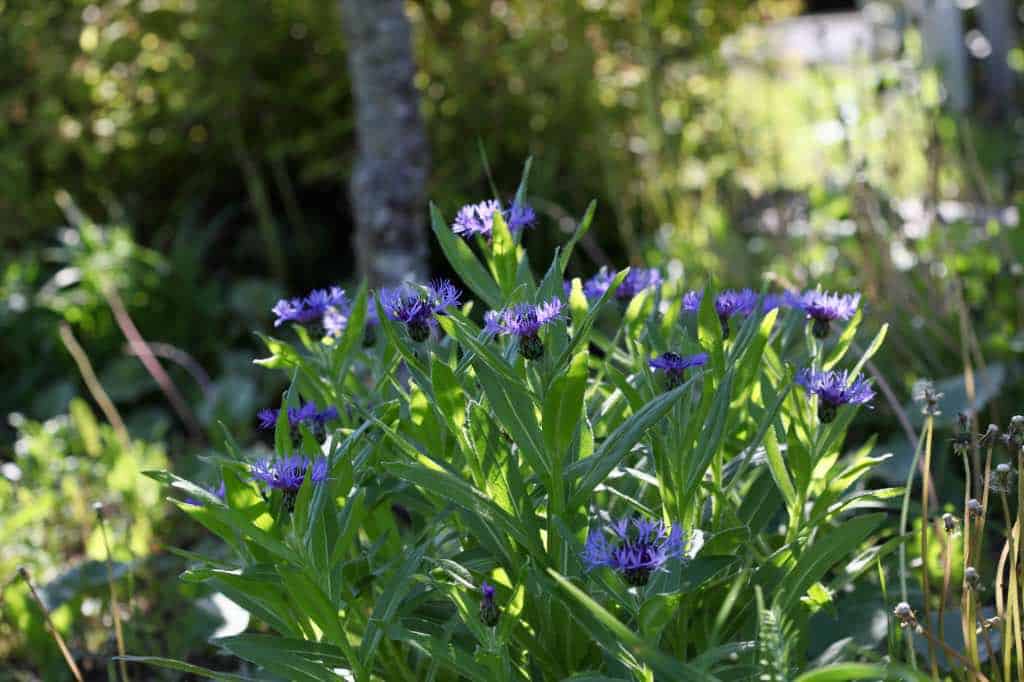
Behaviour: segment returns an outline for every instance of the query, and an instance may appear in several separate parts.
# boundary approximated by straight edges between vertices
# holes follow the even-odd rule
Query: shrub
[[[292,380],[279,409],[261,413],[263,424],[274,429],[274,457],[255,460],[228,436],[224,453],[212,459],[223,475],[223,490],[213,492],[164,470],[149,474],[174,489],[179,509],[223,540],[232,555],[227,561],[196,556],[184,579],[205,582],[249,610],[260,624],[256,631],[216,641],[224,650],[286,679],[322,679],[343,668],[357,679],[560,679],[575,675],[623,679],[703,679],[752,674],[782,674],[804,667],[808,618],[841,598],[842,590],[896,546],[874,544],[884,514],[859,512],[901,490],[865,491],[860,482],[876,463],[870,442],[850,453],[844,450],[845,431],[873,390],[859,372],[884,339],[884,326],[856,362],[847,354],[863,320],[860,310],[828,325],[809,319],[807,297],[716,291],[712,281],[692,292],[649,271],[602,272],[589,282],[562,280],[574,246],[591,224],[593,205],[538,281],[520,243],[529,232],[508,230],[505,219],[526,203],[526,174],[509,211],[490,210],[489,237],[457,236],[432,206],[433,233],[474,300],[444,282],[371,293],[364,284],[351,300],[336,288],[281,303],[274,311],[298,341],[262,336],[270,354],[256,363],[286,373]],[[167,659],[132,656],[136,660],[212,676],[218,673]]]

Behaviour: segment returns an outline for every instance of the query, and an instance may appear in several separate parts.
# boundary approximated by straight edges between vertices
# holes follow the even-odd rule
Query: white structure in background
[[[921,28],[925,59],[940,71],[949,107],[958,112],[964,112],[969,108],[971,100],[971,84],[968,76],[967,57],[964,40],[965,36],[961,7],[953,0],[910,0],[907,4],[908,10]]]

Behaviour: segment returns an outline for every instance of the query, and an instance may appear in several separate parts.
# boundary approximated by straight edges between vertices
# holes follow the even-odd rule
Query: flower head
[[[715,310],[721,322],[723,337],[729,337],[729,328],[728,321],[730,317],[737,314],[748,315],[754,312],[757,306],[758,296],[751,288],[740,290],[734,290],[730,289],[724,290],[718,294],[715,300]],[[703,298],[703,291],[694,291],[686,292],[682,299],[682,310],[686,312],[698,312]]]
[[[643,290],[659,286],[662,281],[660,273],[656,268],[634,268],[630,269],[620,285],[616,290],[614,295],[617,300],[624,302],[628,302]],[[584,293],[589,300],[599,299],[610,287],[616,275],[603,266],[598,272],[584,283]]]
[[[520,337],[519,353],[524,357],[533,360],[538,359],[543,353],[543,346],[538,336],[540,329],[561,317],[563,306],[562,301],[556,297],[545,303],[536,304],[520,303],[498,311],[490,311],[485,314],[485,329],[488,333]]]
[[[789,291],[781,293],[769,293],[764,296],[762,304],[762,309],[766,313],[774,309],[778,309],[798,307],[796,302],[800,296]]]
[[[500,615],[500,611],[494,601],[495,593],[495,587],[484,580],[481,584],[480,589],[482,596],[479,609],[480,620],[488,627],[494,627],[498,622]]]
[[[424,293],[407,285],[380,291],[380,305],[389,319],[405,324],[410,336],[414,341],[421,342],[427,339],[436,322],[435,316],[443,313],[449,307],[458,306],[462,292],[448,280],[435,280],[426,287]]]
[[[860,293],[844,294],[811,290],[801,295],[797,301],[797,307],[805,311],[808,318],[813,320],[812,333],[819,338],[824,338],[828,336],[831,322],[838,320],[848,320],[853,316],[857,309],[860,299]]]
[[[654,521],[638,516],[631,519],[627,517],[611,524],[607,529],[614,536],[610,541],[604,529],[590,529],[582,557],[588,571],[598,567],[609,567],[619,573],[630,585],[639,586],[646,585],[652,572],[662,569],[670,559],[686,560],[688,540],[678,525],[668,527],[660,520]]]
[[[300,426],[304,424],[314,435],[318,439],[322,439],[326,433],[326,423],[338,418],[339,413],[336,407],[330,406],[321,411],[312,403],[305,403],[298,407],[287,407],[287,416],[293,443],[297,445],[301,440]],[[275,429],[280,410],[272,408],[265,408],[258,411],[259,428],[265,430]]]
[[[829,423],[834,419],[839,406],[847,404],[863,404],[871,401],[876,395],[867,380],[860,376],[850,377],[846,370],[839,371],[833,370],[829,371],[815,372],[808,368],[800,371],[796,377],[796,383],[804,388],[808,396],[817,395],[819,399],[818,415],[822,423]]]
[[[296,497],[308,474],[313,484],[321,484],[327,479],[328,469],[326,457],[319,457],[312,459],[300,454],[285,457],[264,458],[250,464],[250,474],[253,480],[263,483],[270,490],[279,490],[283,492],[286,508],[292,512]]]
[[[491,199],[463,206],[457,214],[452,227],[454,233],[467,239],[477,235],[489,239],[493,231],[494,212],[501,212],[510,232],[515,233],[533,225],[536,221],[536,214],[532,207],[524,203],[513,202],[507,209],[502,210],[501,205],[497,200]]]
[[[649,361],[649,366],[656,371],[662,371],[665,375],[669,389],[673,388],[682,383],[685,370],[691,367],[704,366],[708,361],[708,353],[700,353],[688,356],[682,356],[673,352],[667,352]]]
[[[314,327],[321,325],[324,317],[329,311],[347,318],[349,312],[350,304],[344,290],[336,286],[326,289],[318,289],[311,292],[304,298],[300,297],[279,300],[272,310],[276,318],[273,326],[277,327],[288,322],[293,322],[301,325]]]

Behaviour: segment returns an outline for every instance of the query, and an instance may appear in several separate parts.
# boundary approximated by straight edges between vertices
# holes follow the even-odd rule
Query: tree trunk
[[[358,155],[353,169],[350,188],[356,223],[354,245],[359,271],[373,286],[394,285],[406,280],[421,280],[426,276],[428,249],[425,206],[429,161],[429,149],[413,82],[415,67],[412,51],[410,26],[404,12],[404,0],[340,0],[347,45],[349,69],[355,103]]]

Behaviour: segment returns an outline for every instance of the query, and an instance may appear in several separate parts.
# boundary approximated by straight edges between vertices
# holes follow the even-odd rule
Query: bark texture
[[[359,270],[373,286],[392,285],[408,280],[422,280],[426,274],[428,247],[426,224],[426,185],[429,169],[429,146],[418,106],[418,97],[413,82],[415,71],[410,26],[404,11],[404,0],[339,0],[347,43],[349,69],[355,103],[358,144],[358,153],[351,178],[350,189],[356,222],[354,245]]]

